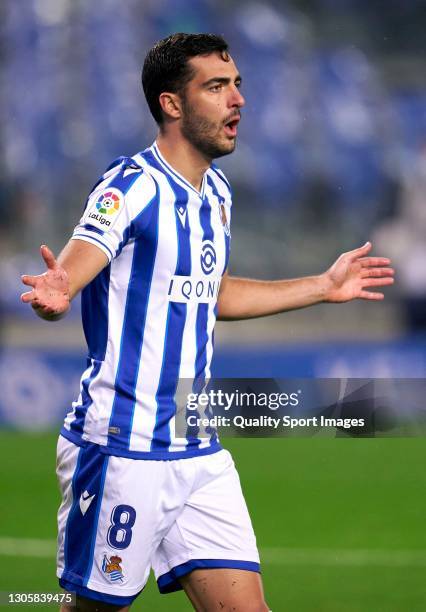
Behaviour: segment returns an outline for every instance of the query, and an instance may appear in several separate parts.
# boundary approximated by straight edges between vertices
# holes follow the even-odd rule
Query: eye
[[[216,84],[209,87],[209,91],[215,92],[219,92],[221,90],[222,86],[222,84]]]

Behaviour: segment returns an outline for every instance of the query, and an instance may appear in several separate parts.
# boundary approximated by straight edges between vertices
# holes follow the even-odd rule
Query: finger
[[[394,269],[390,268],[363,268],[360,273],[362,279],[363,278],[374,277],[378,277],[393,276],[395,272]]]
[[[51,314],[55,311],[51,307],[44,305],[37,301],[33,301],[31,304],[32,308],[37,311],[40,311],[46,314]]]
[[[357,260],[361,263],[362,267],[376,266],[380,266],[387,265],[391,263],[391,261],[389,258],[379,257],[362,257]]]
[[[21,277],[23,284],[35,287],[37,281],[35,276],[23,275]]]
[[[348,253],[350,260],[350,261],[354,261],[368,254],[372,247],[372,245],[370,242],[366,242],[364,245]]]
[[[27,303],[32,302],[35,298],[36,294],[35,291],[29,291],[31,292],[26,292],[22,294],[21,295],[21,301],[25,303]]]
[[[42,245],[40,248],[40,252],[45,262],[48,269],[55,269],[57,265],[57,263],[55,257],[53,253],[47,245]]]
[[[390,277],[387,277],[383,278],[370,278],[363,280],[362,285],[363,287],[384,286],[390,285],[394,283],[394,278]]]
[[[383,300],[385,296],[384,295],[383,293],[377,292],[361,291],[359,295],[360,298],[368,300],[377,300],[375,301]]]

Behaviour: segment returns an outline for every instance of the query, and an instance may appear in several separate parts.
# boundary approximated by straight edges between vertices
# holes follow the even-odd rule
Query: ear
[[[159,95],[159,100],[163,113],[168,117],[172,119],[179,119],[182,113],[181,110],[181,102],[178,94],[172,93],[164,92]]]

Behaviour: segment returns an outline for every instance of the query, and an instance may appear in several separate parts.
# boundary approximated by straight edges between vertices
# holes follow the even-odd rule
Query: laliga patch
[[[106,232],[112,228],[118,218],[119,214],[124,206],[124,194],[118,189],[109,186],[98,193],[93,195],[91,203],[83,218],[85,224],[89,224]]]

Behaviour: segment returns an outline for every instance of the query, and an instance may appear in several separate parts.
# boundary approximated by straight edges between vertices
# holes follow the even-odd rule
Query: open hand
[[[373,287],[381,287],[393,284],[394,280],[394,270],[389,267],[390,259],[382,257],[371,257],[367,256],[373,246],[368,242],[361,247],[352,251],[342,254],[324,275],[327,287],[325,301],[332,302],[346,302],[358,298],[370,300],[384,300],[384,293],[366,290]]]
[[[32,290],[26,292],[21,295],[21,301],[25,303],[30,303],[32,307],[40,317],[49,320],[55,320],[60,318],[66,314],[70,307],[69,283],[67,273],[57,262],[52,252],[46,245],[42,245],[40,249],[41,254],[47,267],[47,271],[42,274],[34,276],[24,275],[21,277],[24,284],[32,287]]]

